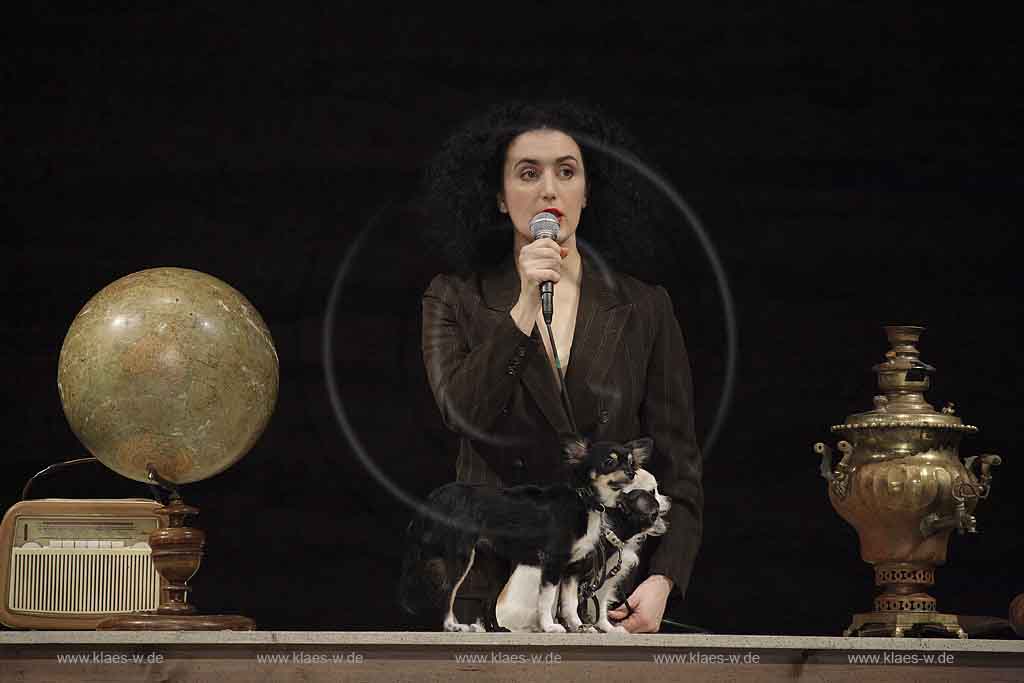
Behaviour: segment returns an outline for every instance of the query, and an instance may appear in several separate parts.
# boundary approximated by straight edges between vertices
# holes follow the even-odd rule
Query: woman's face
[[[498,195],[498,210],[508,214],[518,235],[527,243],[534,239],[528,223],[539,212],[550,210],[558,216],[560,224],[558,242],[564,244],[573,238],[579,222],[582,209],[586,204],[586,183],[582,155],[579,147],[573,139],[560,130],[541,129],[526,132],[513,139],[508,148],[503,168],[503,189]]]

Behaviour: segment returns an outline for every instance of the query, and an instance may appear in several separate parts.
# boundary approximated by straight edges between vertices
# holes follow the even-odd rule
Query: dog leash
[[[585,604],[587,600],[592,600],[599,615],[600,609],[596,592],[605,582],[618,574],[622,567],[622,552],[624,544],[611,529],[606,527],[603,537],[615,550],[617,557],[616,564],[611,570],[607,570],[607,552],[604,542],[598,545],[594,553],[593,569],[590,573],[590,580],[581,582],[579,586],[579,604]]]

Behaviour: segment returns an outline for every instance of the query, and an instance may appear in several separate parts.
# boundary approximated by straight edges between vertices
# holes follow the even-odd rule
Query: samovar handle
[[[992,479],[991,468],[1001,464],[1002,460],[1000,456],[993,454],[983,454],[979,456],[971,456],[965,459],[964,463],[966,469],[969,474],[975,481],[975,494],[979,499],[983,499],[987,497],[990,491],[990,484]],[[974,465],[976,461],[980,461],[980,472],[975,472]]]
[[[832,450],[823,442],[816,443],[813,447],[814,452],[821,455],[820,470],[820,475],[829,482],[829,487],[836,496],[844,499],[848,493],[849,458],[853,452],[853,447],[846,440],[842,440],[837,443],[837,448],[843,453],[843,457],[833,470],[832,465]]]
[[[920,532],[925,538],[946,529],[956,529],[959,534],[970,533],[977,533],[976,517],[967,511],[968,500],[978,500],[987,498],[991,489],[990,485],[992,477],[990,470],[994,466],[1001,464],[1001,458],[994,454],[966,457],[964,463],[969,482],[961,480],[954,484],[952,494],[955,504],[953,515],[928,514],[920,522]],[[974,465],[976,461],[980,461],[980,472],[975,472]]]

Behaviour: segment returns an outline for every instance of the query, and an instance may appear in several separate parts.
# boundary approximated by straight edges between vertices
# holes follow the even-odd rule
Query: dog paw
[[[601,632],[608,633],[629,633],[622,625],[614,625],[607,621],[600,621],[595,625]]]
[[[564,622],[567,632],[576,632],[581,631],[584,625],[581,620],[577,619],[566,619]]]
[[[582,624],[577,628],[578,632],[585,633],[599,633],[598,629],[592,624]]]
[[[553,623],[543,627],[544,632],[551,633],[565,633],[566,629],[561,624]]]
[[[444,632],[469,632],[473,630],[473,625],[464,624],[460,623],[449,622],[444,624]]]
[[[479,623],[469,624],[468,631],[481,633],[486,632],[486,628],[481,624]]]

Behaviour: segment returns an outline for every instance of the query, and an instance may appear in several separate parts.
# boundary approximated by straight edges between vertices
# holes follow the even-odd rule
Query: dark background
[[[230,471],[185,489],[209,537],[208,553],[195,582],[194,601],[206,612],[247,613],[264,629],[388,629],[414,626],[392,600],[408,511],[366,474],[338,427],[326,391],[322,344],[325,306],[341,260],[364,228],[372,231],[341,291],[334,330],[337,380],[350,418],[367,449],[396,482],[418,496],[454,476],[454,441],[440,426],[419,358],[419,296],[439,265],[418,247],[414,191],[422,166],[452,128],[489,103],[514,96],[564,95],[603,105],[638,136],[644,157],[686,198],[708,228],[735,296],[739,342],[735,396],[706,462],[706,532],[686,599],[669,604],[673,619],[727,634],[839,634],[853,612],[870,610],[874,576],[860,559],[855,532],[831,509],[811,446],[851,413],[871,409],[875,365],[887,351],[882,324],[923,324],[922,358],[939,368],[928,397],[937,408],[952,400],[965,421],[982,427],[960,447],[963,455],[992,452],[1004,455],[991,498],[978,508],[979,535],[955,537],[933,593],[946,613],[1001,616],[1024,584],[1019,570],[1022,469],[1017,458],[1020,191],[1020,42],[1007,17],[970,9],[950,13],[889,3],[721,3],[676,14],[519,3],[488,5],[457,15],[368,13],[366,3],[334,3],[324,11],[254,9],[245,3],[172,10],[124,6],[68,10],[32,2],[30,19],[10,22],[2,69],[4,101],[3,364],[7,382],[0,508],[14,503],[26,478],[49,463],[85,454],[64,419],[55,383],[59,347],[75,314],[95,292],[124,274],[168,264],[212,273],[242,291],[264,315],[278,348],[282,383],[276,414],[256,447]],[[698,429],[706,441],[724,389],[726,324],[715,280],[697,240],[680,216],[672,225],[674,252],[651,274],[672,293],[693,363]],[[35,496],[146,496],[146,488],[90,465],[39,484]]]

